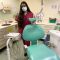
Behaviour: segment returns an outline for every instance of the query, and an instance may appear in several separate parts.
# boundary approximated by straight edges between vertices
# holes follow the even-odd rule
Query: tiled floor
[[[7,53],[7,51],[5,47],[4,49],[0,51],[0,60],[8,60]],[[21,60],[27,60],[26,56],[24,59],[18,59]],[[11,58],[11,60],[16,60],[12,58]]]
[[[7,55],[6,48],[2,50],[0,50],[0,60],[8,60],[7,57]]]

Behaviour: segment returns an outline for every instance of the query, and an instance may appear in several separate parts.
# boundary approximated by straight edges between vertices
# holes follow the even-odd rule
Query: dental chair
[[[27,49],[28,60],[60,60],[56,53],[52,50],[47,47],[46,45],[42,44],[37,44],[37,40],[40,39],[42,39],[43,38],[45,34],[42,28],[40,28],[42,27],[36,24],[30,24],[32,25],[27,25],[24,29],[22,36],[24,40],[32,41],[31,42],[31,44]],[[30,21],[35,21],[37,19],[33,18],[30,18]]]

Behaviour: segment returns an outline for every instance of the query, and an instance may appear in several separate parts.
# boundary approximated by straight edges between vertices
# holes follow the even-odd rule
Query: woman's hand
[[[15,15],[15,20],[18,21],[19,20],[17,15],[16,17]]]

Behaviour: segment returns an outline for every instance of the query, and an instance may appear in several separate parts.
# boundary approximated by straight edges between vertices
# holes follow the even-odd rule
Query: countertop
[[[11,21],[7,20],[9,21],[0,20],[0,29],[3,28],[13,25],[16,25],[18,23],[14,20],[9,20]],[[1,26],[4,24],[9,24],[11,25]]]
[[[16,22],[13,18],[13,20],[9,20],[5,21],[6,20],[0,20],[0,29],[3,28],[13,25],[16,25],[17,24],[17,20]],[[36,24],[45,25],[54,25],[55,27],[56,23],[50,23],[46,21],[41,21],[43,22],[39,21],[40,22],[36,21]],[[2,26],[2,24],[9,24],[11,25]]]
[[[56,25],[56,23],[50,23],[46,21],[41,21],[43,22],[39,21],[36,21],[36,24],[47,25]]]

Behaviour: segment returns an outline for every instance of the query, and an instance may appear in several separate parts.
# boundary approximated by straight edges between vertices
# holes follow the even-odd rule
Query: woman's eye
[[[27,6],[23,6],[21,7],[25,7]]]

